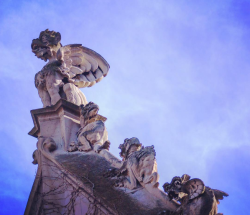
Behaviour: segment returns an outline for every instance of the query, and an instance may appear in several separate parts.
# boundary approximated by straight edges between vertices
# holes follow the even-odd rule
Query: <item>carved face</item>
[[[182,179],[179,177],[174,177],[171,182],[169,185],[169,183],[165,183],[163,186],[165,192],[167,192],[170,199],[170,200],[174,199],[178,201],[179,199],[179,194],[181,191],[182,183]]]
[[[81,114],[84,118],[85,119],[89,119],[94,117],[98,114],[99,108],[99,106],[92,102],[89,102],[86,106],[82,105],[80,106]]]
[[[167,192],[170,199],[176,199],[177,201],[182,199],[183,197],[188,196],[189,199],[192,199],[197,197],[205,191],[205,186],[202,180],[198,179],[191,179],[190,181],[190,176],[186,174],[185,174],[181,177],[174,177],[171,182],[169,185],[169,183],[165,183],[163,186],[165,192]]]
[[[133,138],[128,139],[128,138],[125,139],[123,144],[120,144],[119,149],[121,149],[120,156],[124,159],[126,159],[128,154],[131,148],[132,149],[133,147],[134,151],[136,151],[140,150],[140,149],[142,145],[140,142],[138,138],[133,137]]]
[[[59,32],[51,31],[50,32],[47,28],[46,30],[41,32],[39,38],[33,40],[31,45],[32,51],[37,57],[45,61],[46,61],[52,57],[52,53],[55,48],[60,44],[61,36]]]
[[[40,46],[36,44],[32,46],[32,52],[39,58],[45,61],[47,61],[51,56],[52,58],[52,49],[49,47],[44,46]]]

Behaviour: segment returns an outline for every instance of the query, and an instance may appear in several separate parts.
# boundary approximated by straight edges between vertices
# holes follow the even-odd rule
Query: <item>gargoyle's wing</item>
[[[219,204],[219,200],[223,200],[223,198],[229,196],[226,192],[215,189],[212,189],[214,193],[216,199]]]
[[[90,87],[102,80],[102,78],[106,76],[110,67],[106,60],[100,55],[92,50],[82,46],[81,44],[75,44],[71,45],[67,45],[60,48],[57,53],[57,58],[62,64],[63,71],[68,74],[69,79],[74,81],[74,84],[80,88],[86,87]]]
[[[198,196],[203,193],[204,193],[205,189],[205,186],[202,180],[198,179],[192,179],[188,181],[183,185],[182,190],[182,192],[187,193],[189,197],[189,199],[192,199]]]

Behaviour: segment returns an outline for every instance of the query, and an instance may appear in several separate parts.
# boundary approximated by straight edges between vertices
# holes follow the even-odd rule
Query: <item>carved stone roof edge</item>
[[[80,113],[79,106],[67,101],[68,100],[62,99],[60,99],[55,105],[48,107],[44,108],[36,109],[30,111],[32,116],[32,121],[33,119],[34,126],[30,132],[28,134],[36,138],[38,137],[38,132],[39,134],[40,129],[38,121],[38,116],[41,115],[49,113],[57,112],[61,107],[65,110],[67,110],[71,112],[76,115],[79,115],[80,117]]]
[[[29,215],[30,213],[31,208],[33,203],[33,201],[35,198],[35,196],[37,192],[39,184],[41,180],[41,175],[42,169],[41,171],[41,166],[38,166],[38,168],[35,178],[35,182],[34,180],[33,185],[28,199],[25,210],[24,215]]]

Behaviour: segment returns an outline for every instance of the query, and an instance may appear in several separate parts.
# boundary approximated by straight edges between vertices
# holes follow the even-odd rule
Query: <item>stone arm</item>
[[[97,126],[96,126],[90,130],[88,130],[82,133],[81,136],[82,134],[85,138],[86,137],[90,134],[91,134],[99,132],[103,132],[104,128],[104,123],[102,122],[97,122]]]
[[[45,108],[49,106],[51,106],[51,99],[49,94],[48,91],[44,90],[45,89],[38,88],[38,93],[40,98],[41,98],[43,105],[44,109]]]

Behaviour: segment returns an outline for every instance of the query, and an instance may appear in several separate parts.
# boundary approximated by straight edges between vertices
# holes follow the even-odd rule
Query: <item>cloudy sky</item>
[[[23,0],[1,0],[0,5],[0,88],[1,106],[0,137],[1,141],[0,160],[0,214],[23,214],[34,179],[37,166],[32,165],[32,154],[36,147],[36,139],[27,134],[33,127],[30,110],[43,107],[34,84],[34,74],[43,68],[44,62],[34,56],[30,47],[31,41],[39,36],[40,31],[47,29],[58,31],[62,34],[62,45],[81,43],[101,54],[109,63],[111,67],[108,76],[95,86],[83,90],[88,100],[97,103],[100,107],[100,114],[108,118],[106,125],[111,143],[111,152],[118,156],[118,146],[125,138],[138,137],[145,146],[154,145],[157,153],[158,170],[160,175],[160,187],[175,176],[180,176],[185,173],[203,180],[207,186],[228,192],[230,196],[223,200],[219,206],[219,211],[227,215],[249,214],[249,201],[247,195],[250,188],[250,104],[250,41],[250,1],[242,0],[102,0],[51,1],[47,0],[27,1]]]

